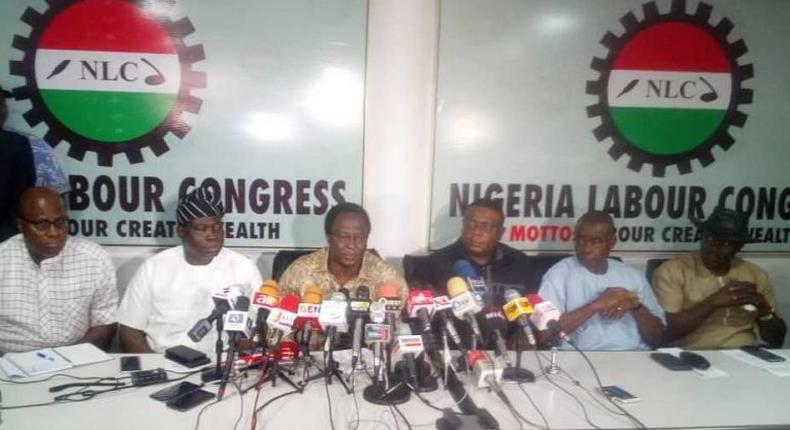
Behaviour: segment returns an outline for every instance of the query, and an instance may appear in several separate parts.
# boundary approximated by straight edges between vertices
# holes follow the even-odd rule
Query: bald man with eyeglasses
[[[16,352],[88,342],[105,349],[109,346],[116,329],[115,316],[118,300],[115,271],[109,256],[100,246],[85,239],[68,235],[68,221],[63,200],[51,188],[35,187],[26,190],[21,195],[16,216],[16,225],[20,233],[0,244],[0,352]]]

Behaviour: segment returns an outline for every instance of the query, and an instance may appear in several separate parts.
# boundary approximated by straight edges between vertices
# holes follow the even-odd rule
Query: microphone
[[[476,350],[472,350],[467,355],[467,361],[473,370],[473,385],[479,388],[491,387],[494,391],[498,387],[501,389],[500,383],[502,379],[502,374],[504,370],[504,366],[501,360],[488,356],[484,351]]]
[[[400,294],[400,288],[396,284],[390,283],[384,283],[379,286],[377,290],[379,300],[384,300],[386,315],[386,322],[390,325],[392,330],[395,330],[396,325],[400,321],[400,317],[403,305]],[[392,367],[392,362],[391,358],[392,352],[392,341],[386,345],[386,360],[387,374],[391,373]]]
[[[377,301],[372,303],[370,307],[370,317],[371,323],[365,324],[365,342],[373,346],[374,354],[374,380],[379,381],[383,381],[381,361],[381,348],[382,344],[388,344],[392,341],[391,330],[391,325],[384,323],[387,317],[386,306],[386,299],[381,298]]]
[[[434,301],[432,291],[427,289],[423,289],[419,290],[410,290],[406,308],[409,318],[418,320],[421,324],[420,328],[423,333],[429,333],[431,330],[431,320],[434,310]]]
[[[505,298],[507,302],[503,307],[507,320],[511,322],[516,321],[523,331],[530,345],[534,348],[536,344],[535,337],[529,322],[529,317],[534,311],[533,307],[528,299],[521,296],[521,295],[516,289],[508,289],[505,293]]]
[[[213,322],[224,315],[230,308],[230,306],[227,301],[222,301],[215,304],[215,307],[207,317],[200,320],[188,331],[188,336],[193,342],[198,343],[210,332],[213,326]]]
[[[300,343],[303,357],[307,357],[310,352],[310,341],[313,331],[320,331],[321,329],[318,319],[320,314],[322,299],[322,290],[314,284],[306,285],[302,298],[302,303],[299,304],[295,326],[297,331],[301,331],[301,336]]]
[[[252,332],[252,322],[249,316],[249,309],[250,301],[248,297],[245,296],[241,296],[236,299],[236,305],[234,309],[227,311],[224,317],[224,329],[229,335],[230,343],[238,342],[239,338],[249,338]]]
[[[471,351],[467,358],[473,368],[474,382],[478,388],[488,387],[493,390],[500,399],[507,405],[511,406],[511,402],[504,392],[501,385],[502,375],[504,370],[503,363],[499,360],[495,358],[491,358],[481,351]]]
[[[350,301],[349,310],[350,319],[353,321],[352,352],[351,370],[353,373],[361,356],[363,332],[363,326],[368,315],[371,303],[370,296],[370,289],[366,286],[359,286],[356,290],[356,298]]]
[[[257,338],[259,344],[265,353],[266,345],[266,331],[267,329],[266,322],[271,311],[274,308],[279,304],[279,294],[277,281],[270,279],[263,282],[259,290],[253,294],[252,305],[256,311],[255,324]]]
[[[497,309],[493,308],[484,314],[483,326],[486,334],[493,336],[494,342],[494,348],[498,356],[501,356],[508,367],[513,367],[509,359],[508,352],[503,333],[507,333],[507,322],[504,315]]]
[[[475,297],[469,290],[465,281],[459,277],[451,277],[447,283],[447,290],[451,300],[453,314],[460,319],[465,319],[469,324],[472,330],[475,339],[482,343],[482,335],[478,324],[475,315],[482,310],[482,307]]]
[[[477,271],[471,263],[467,260],[461,259],[454,264],[453,271],[454,275],[463,279],[467,282],[469,288],[476,297],[479,303],[484,302],[486,297],[488,294],[488,289],[485,280],[480,276],[479,276]]]
[[[400,327],[399,335],[397,338],[396,351],[400,351],[405,364],[402,369],[406,375],[400,379],[404,381],[408,381],[412,386],[415,392],[419,394],[421,390],[417,365],[416,357],[425,350],[424,348],[422,336],[412,334],[409,325],[405,324]]]
[[[434,298],[434,314],[439,316],[440,321],[440,325],[445,335],[451,339],[456,346],[465,356],[468,351],[465,348],[457,331],[452,320],[452,318],[449,314],[452,307],[452,304],[447,296],[439,296]]]
[[[209,315],[205,318],[201,319],[188,331],[187,335],[193,342],[198,343],[211,331],[214,321],[224,316],[226,312],[230,310],[234,306],[236,298],[243,295],[241,288],[237,285],[233,285],[224,287],[212,294],[212,299],[215,305],[215,307]]]
[[[281,341],[283,337],[291,333],[296,319],[299,305],[299,297],[293,294],[288,294],[279,301],[279,305],[271,310],[266,321],[267,326],[274,331],[274,345],[278,345]]]
[[[324,301],[321,308],[318,321],[325,329],[326,335],[326,339],[324,347],[324,353],[331,355],[333,348],[336,334],[348,332],[347,310],[348,306],[346,295],[342,292],[333,292],[329,300]]]
[[[529,301],[533,304],[534,312],[528,317],[538,330],[543,330],[550,329],[554,334],[556,336],[563,340],[568,340],[567,334],[563,332],[558,320],[561,315],[561,311],[549,301],[544,301],[538,294],[529,294]]]
[[[400,289],[397,285],[390,283],[383,283],[377,289],[377,300],[385,299],[385,310],[387,313],[388,322],[394,326],[399,319],[403,304],[400,295]]]
[[[228,344],[228,348],[225,366],[217,395],[218,401],[222,399],[233,366],[237,343],[241,336],[249,337],[251,333],[252,324],[249,318],[249,312],[250,301],[248,297],[244,296],[239,296],[235,301],[234,309],[227,312],[225,316],[224,327],[229,336]]]

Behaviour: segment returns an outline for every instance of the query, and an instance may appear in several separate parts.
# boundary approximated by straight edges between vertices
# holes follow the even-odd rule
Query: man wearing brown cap
[[[659,302],[666,311],[667,327],[664,341],[688,349],[704,349],[735,348],[758,343],[758,338],[771,347],[781,347],[786,333],[786,324],[775,312],[776,303],[772,284],[766,273],[756,265],[735,256],[745,244],[757,242],[749,236],[747,214],[717,206],[707,220],[691,219],[701,233],[700,251],[671,259],[662,265],[653,273],[653,287]]]

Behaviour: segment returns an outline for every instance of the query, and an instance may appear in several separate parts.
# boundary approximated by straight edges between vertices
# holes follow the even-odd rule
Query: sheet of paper
[[[33,376],[42,374],[55,372],[73,367],[71,363],[58,354],[52,348],[46,348],[32,351],[17,353],[8,353],[3,357],[6,358],[28,376]]]
[[[73,366],[78,366],[112,360],[112,357],[97,347],[90,343],[84,343],[54,348],[54,351],[70,362],[71,362]]]

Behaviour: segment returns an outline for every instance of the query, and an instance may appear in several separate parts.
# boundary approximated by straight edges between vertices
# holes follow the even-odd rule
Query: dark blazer
[[[27,138],[19,134],[0,129],[0,242],[18,233],[15,223],[15,210],[22,192],[35,184],[35,173],[32,152]]]

